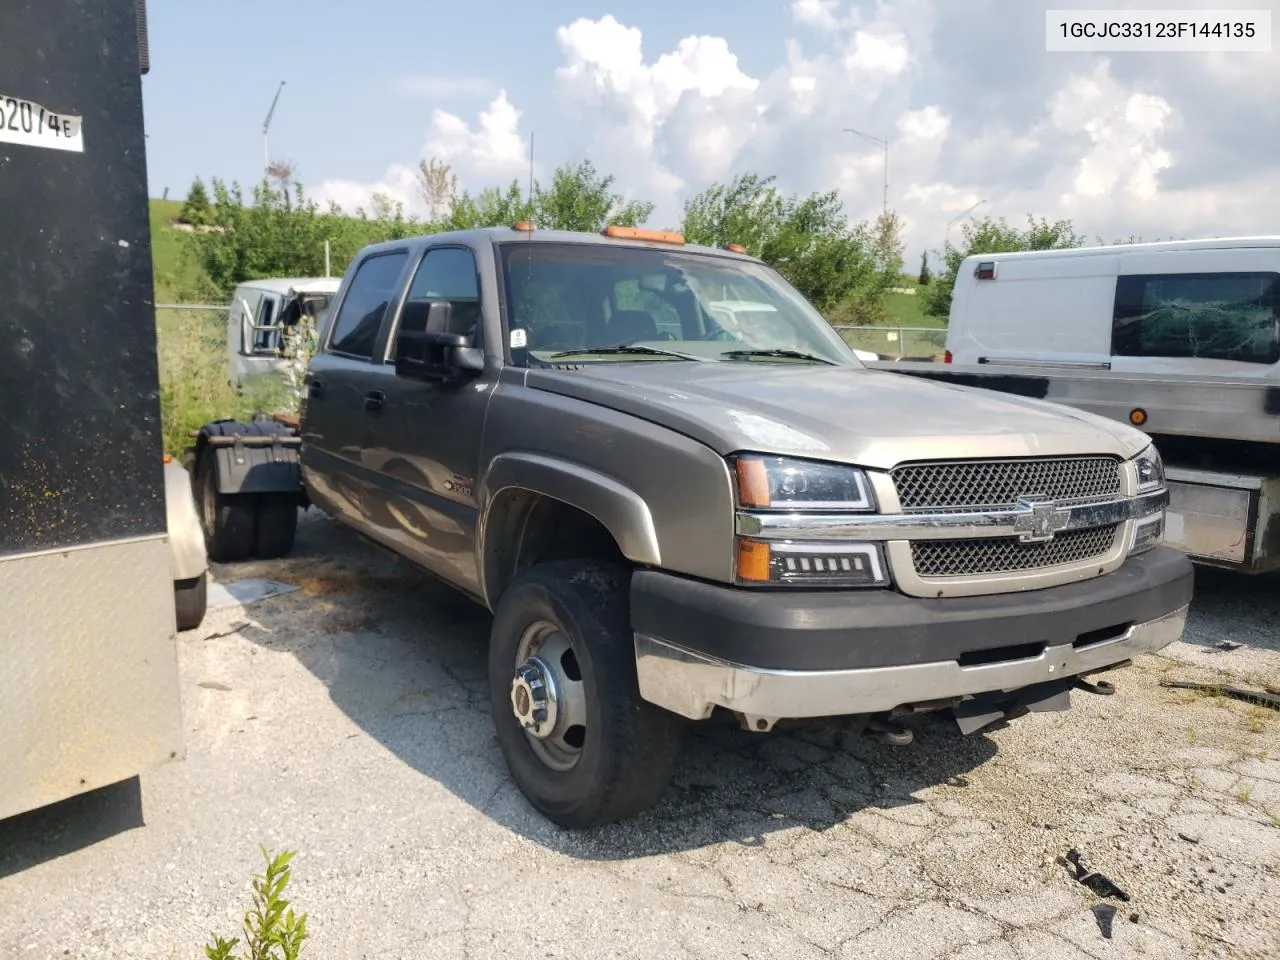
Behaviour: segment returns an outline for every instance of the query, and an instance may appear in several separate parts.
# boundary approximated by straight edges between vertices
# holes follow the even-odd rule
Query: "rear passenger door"
[[[366,396],[374,388],[375,350],[382,341],[380,334],[390,304],[402,288],[402,278],[409,261],[408,248],[375,251],[355,265],[339,301],[332,305],[333,317],[320,351],[313,357],[309,368],[302,425],[307,484],[310,495],[323,510],[361,528],[367,526],[364,505],[369,476],[362,466]]]
[[[452,383],[425,382],[397,377],[394,366],[398,336],[405,331],[424,331],[428,301],[448,300],[452,310],[448,332],[466,335],[472,347],[484,347],[481,283],[476,255],[468,246],[428,246],[417,264],[405,300],[389,333],[385,361],[374,373],[377,402],[365,415],[365,462],[376,486],[365,505],[370,535],[432,571],[476,594],[481,593],[475,557],[477,506],[475,484],[485,413],[497,381],[497,369],[491,365],[481,374]]]

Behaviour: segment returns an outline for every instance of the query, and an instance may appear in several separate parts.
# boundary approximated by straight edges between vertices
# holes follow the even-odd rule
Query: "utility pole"
[[[269,150],[268,145],[268,129],[281,93],[286,82],[282,80],[276,92],[263,125],[263,150],[264,174],[266,174],[270,166]]]
[[[889,160],[889,142],[856,129],[850,128],[844,128],[843,132],[853,133],[865,140],[882,146],[884,157],[884,177],[883,196],[884,214],[888,214],[888,182]]]
[[[943,255],[945,259],[947,249],[949,245],[949,233],[951,228],[958,222],[967,217],[979,206],[988,201],[980,199],[964,211],[951,219],[947,224],[944,236]]]

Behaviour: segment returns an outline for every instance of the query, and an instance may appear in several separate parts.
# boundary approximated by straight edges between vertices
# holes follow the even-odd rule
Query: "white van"
[[[263,375],[283,375],[288,362],[282,356],[284,327],[295,324],[304,313],[313,318],[319,332],[331,300],[341,282],[341,277],[329,278],[261,279],[242,283],[235,290],[227,321],[227,344],[230,382],[234,388],[241,389],[249,379]]]
[[[947,360],[958,365],[1044,365],[1129,372],[1280,378],[1280,236],[1147,243],[1076,249],[973,255],[962,261],[955,283],[947,337]]]

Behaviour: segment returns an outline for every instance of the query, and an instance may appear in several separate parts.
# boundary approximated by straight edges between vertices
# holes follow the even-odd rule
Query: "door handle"
[[[308,399],[317,400],[322,398],[324,394],[324,388],[322,382],[314,378],[310,380],[308,388]]]
[[[366,394],[364,398],[364,409],[366,413],[375,414],[382,412],[386,397],[384,392],[375,390]]]

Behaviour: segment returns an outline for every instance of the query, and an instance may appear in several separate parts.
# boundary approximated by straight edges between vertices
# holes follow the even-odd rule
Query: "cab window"
[[[398,281],[407,259],[407,253],[403,251],[372,255],[358,267],[334,319],[329,351],[363,359],[372,358],[380,327],[388,305],[395,294]]]

